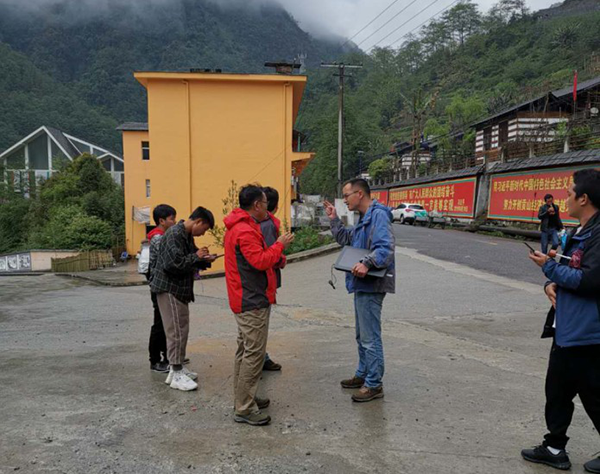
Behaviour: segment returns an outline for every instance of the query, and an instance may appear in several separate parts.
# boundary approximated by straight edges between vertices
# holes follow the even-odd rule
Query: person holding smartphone
[[[548,431],[542,444],[531,449],[524,449],[521,453],[524,460],[548,465],[558,469],[570,469],[571,462],[565,449],[568,441],[567,431],[572,420],[574,409],[573,399],[578,395],[597,432],[600,432],[600,171],[592,169],[582,169],[574,173],[573,182],[568,190],[567,213],[580,223],[579,229],[569,235],[563,252],[565,256],[556,261],[545,253],[537,251],[530,253],[531,260],[541,267],[548,280],[544,288],[552,306],[548,314],[542,337],[553,337],[546,380],[546,397],[545,416]],[[600,474],[600,458],[596,458],[584,464],[585,471]]]

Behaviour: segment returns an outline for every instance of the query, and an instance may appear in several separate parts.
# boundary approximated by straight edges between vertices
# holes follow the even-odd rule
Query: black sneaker
[[[270,359],[266,359],[264,363],[263,368],[262,370],[267,371],[280,371],[282,368],[281,364],[277,363]]]
[[[154,364],[151,364],[151,370],[155,372],[164,373],[169,371],[169,364],[164,362],[158,362]]]
[[[561,450],[557,455],[552,454],[545,446],[540,445],[530,449],[525,449],[521,451],[521,454],[524,459],[531,462],[536,463],[544,464],[557,469],[563,470],[567,470],[571,468],[571,463],[565,450]]]
[[[600,458],[596,458],[592,460],[585,463],[584,466],[585,471],[593,473],[600,473]]]

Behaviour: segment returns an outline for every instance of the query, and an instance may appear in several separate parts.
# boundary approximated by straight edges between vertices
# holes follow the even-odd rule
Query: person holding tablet
[[[351,397],[354,402],[366,402],[383,397],[384,354],[381,333],[381,310],[386,293],[395,293],[395,238],[392,229],[392,215],[389,209],[371,197],[369,184],[363,179],[356,178],[348,181],[343,188],[343,198],[350,211],[359,211],[361,218],[356,226],[346,228],[337,215],[334,205],[324,201],[325,211],[330,220],[333,236],[340,245],[370,250],[353,267],[346,275],[346,286],[348,293],[354,294],[356,337],[359,358],[357,370],[352,378],[340,381],[343,388],[360,389]],[[384,277],[377,277],[368,274],[371,269],[386,269]]]

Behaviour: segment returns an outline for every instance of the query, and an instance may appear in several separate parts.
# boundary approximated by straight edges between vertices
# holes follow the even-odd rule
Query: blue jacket
[[[568,239],[563,253],[571,258],[571,260],[563,259],[559,262],[550,260],[544,264],[543,269],[544,273],[551,282],[556,283],[558,287],[557,291],[556,310],[549,313],[543,337],[552,336],[553,313],[556,319],[556,328],[554,334],[556,345],[564,347],[600,344],[600,212],[597,212],[578,234],[571,234]]]
[[[392,214],[389,208],[374,199],[372,204],[356,226],[345,228],[339,218],[331,219],[331,226],[332,233],[337,242],[343,246],[350,245],[357,248],[371,249],[371,253],[364,258],[362,262],[369,268],[387,268],[386,276],[381,278],[368,275],[364,278],[357,278],[350,273],[346,273],[346,288],[350,294],[356,291],[374,293],[395,293],[395,238],[392,228]]]

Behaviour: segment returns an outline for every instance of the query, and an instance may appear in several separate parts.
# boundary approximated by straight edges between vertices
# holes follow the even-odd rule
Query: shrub
[[[286,256],[287,255],[319,247],[333,242],[333,237],[326,235],[321,235],[319,229],[312,227],[303,227],[295,232],[295,240],[285,252]]]

